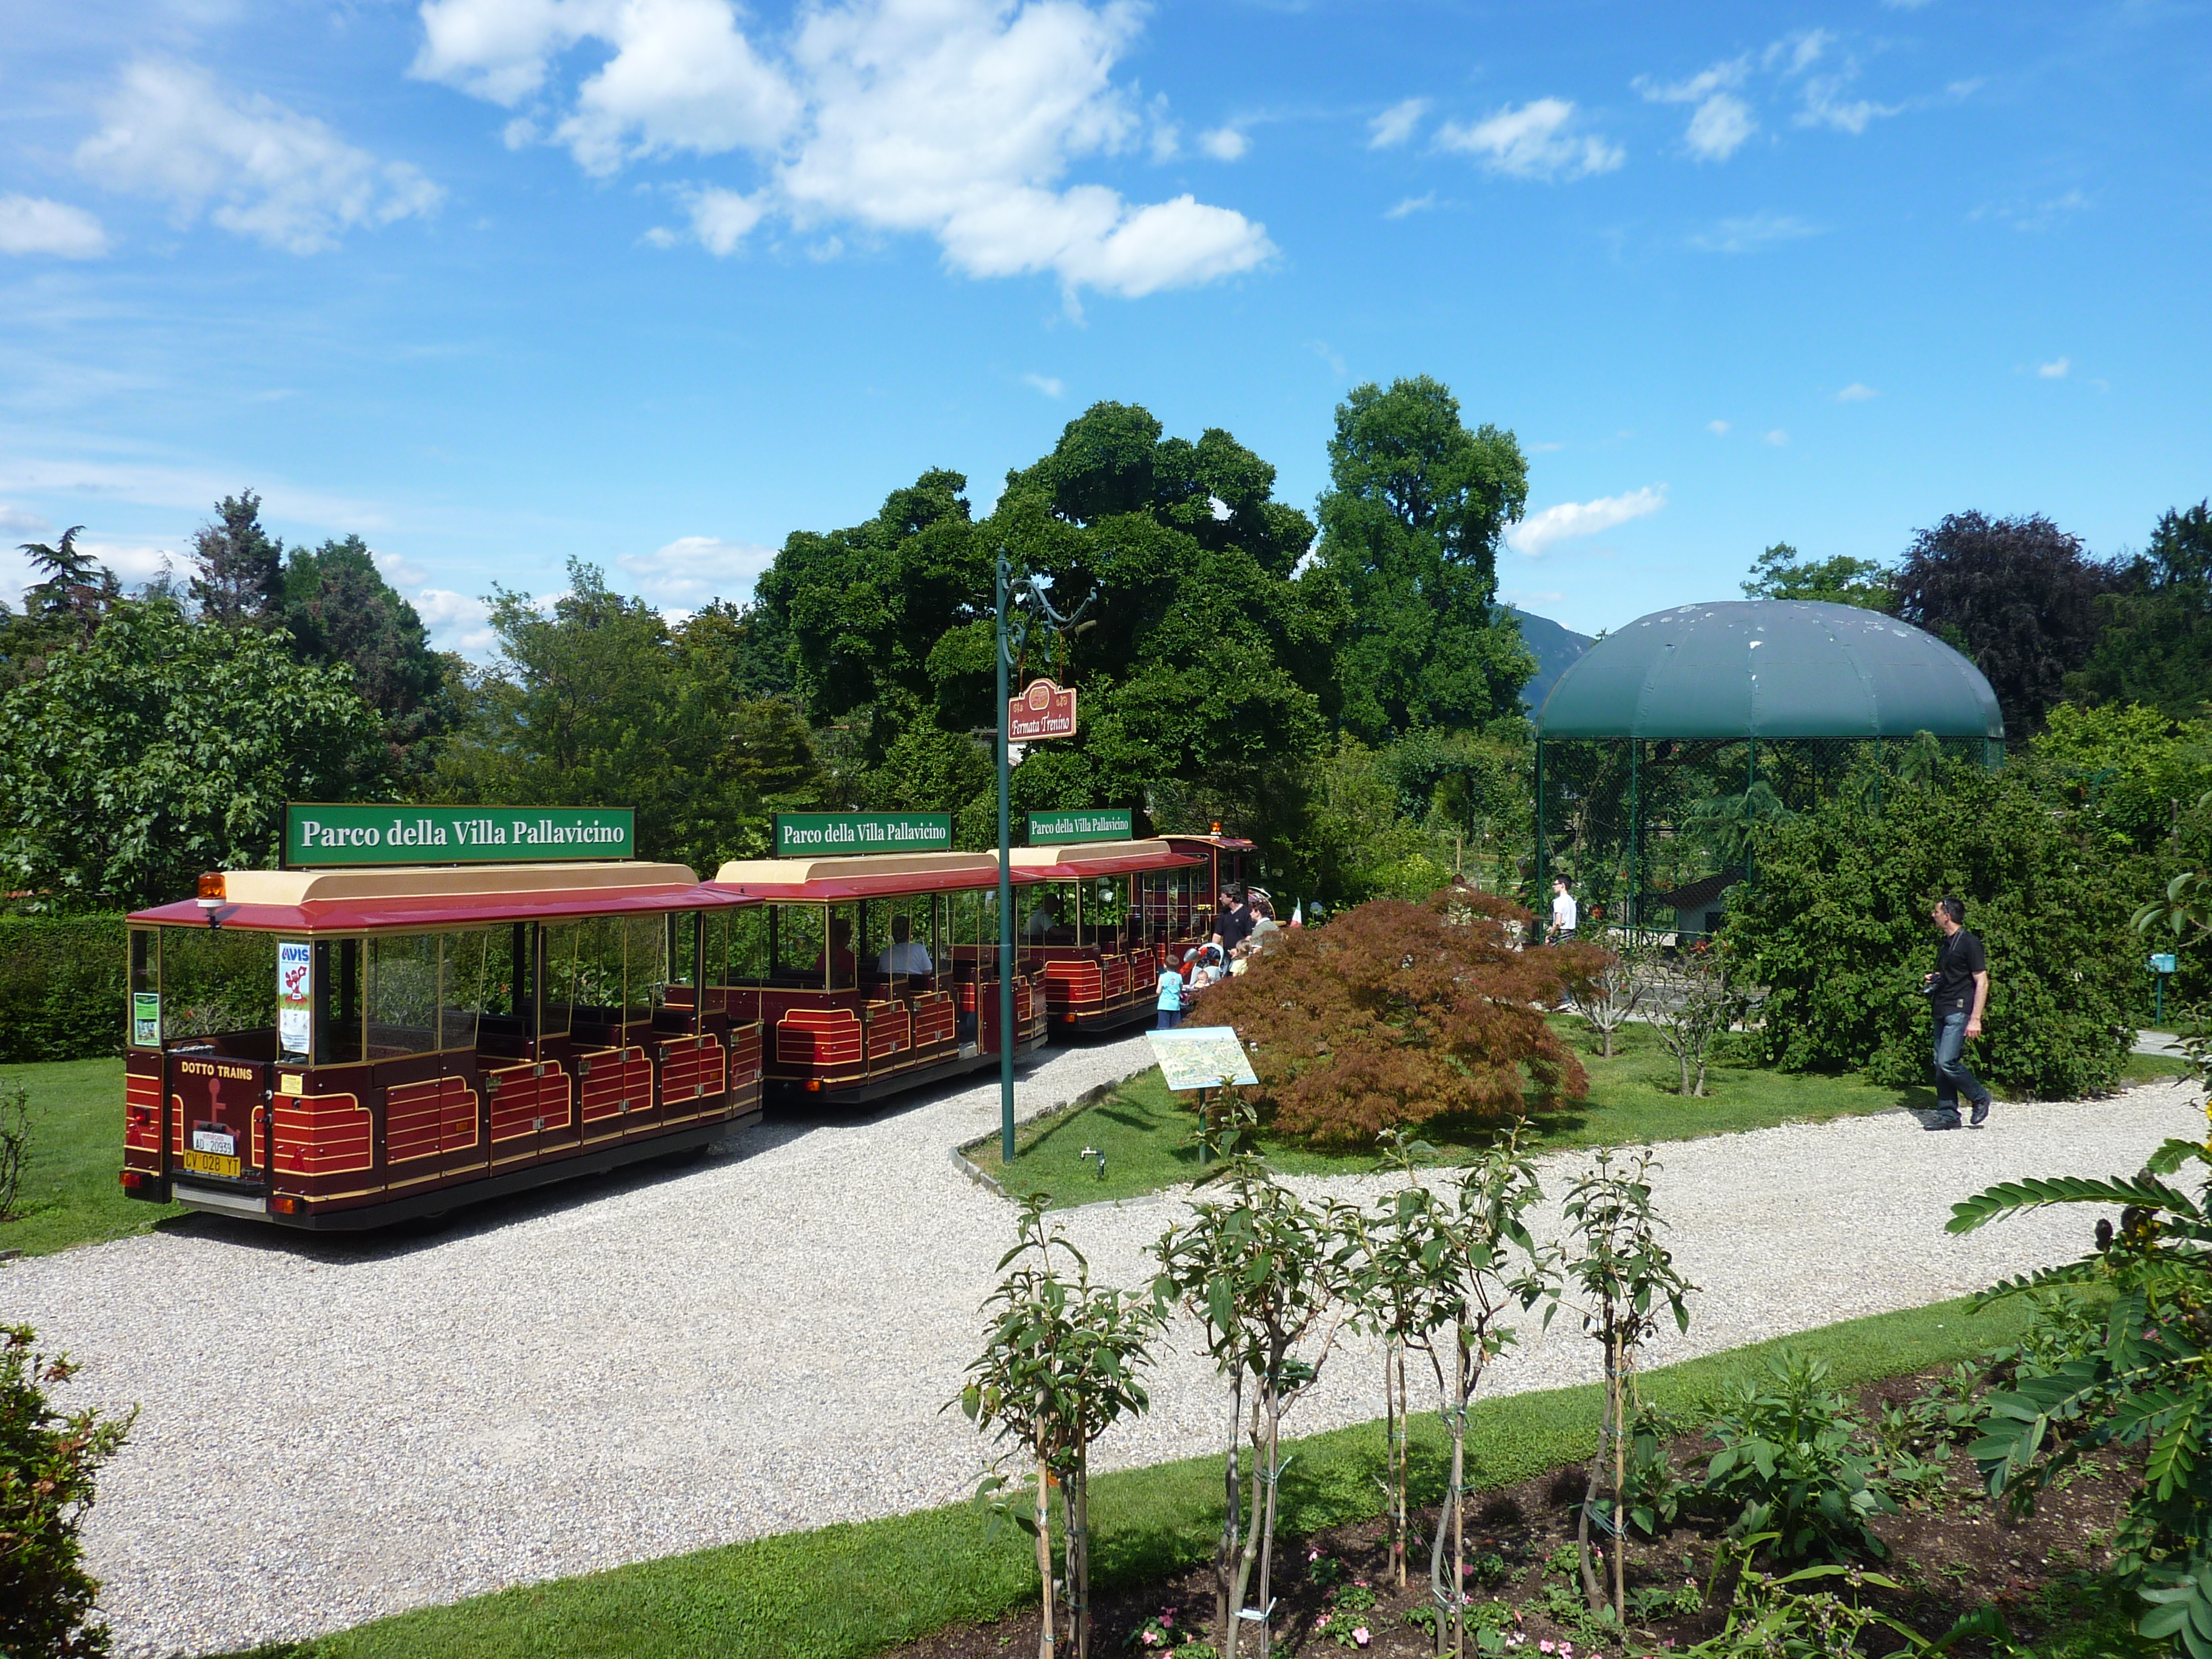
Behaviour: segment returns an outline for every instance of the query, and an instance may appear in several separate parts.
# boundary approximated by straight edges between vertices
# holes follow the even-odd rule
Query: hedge
[[[61,918],[0,916],[0,1063],[63,1060],[117,1055],[122,1052],[126,1009],[127,966],[123,915],[114,913],[76,915]]]

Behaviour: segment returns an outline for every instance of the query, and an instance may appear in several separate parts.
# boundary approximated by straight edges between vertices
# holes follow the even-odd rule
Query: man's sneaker
[[[1953,1130],[1960,1129],[1962,1126],[1959,1118],[1954,1115],[1929,1122],[1923,1126],[1928,1131]]]
[[[1973,1105],[1969,1120],[1972,1127],[1979,1127],[1984,1126],[1988,1120],[1991,1100],[1986,1097]]]

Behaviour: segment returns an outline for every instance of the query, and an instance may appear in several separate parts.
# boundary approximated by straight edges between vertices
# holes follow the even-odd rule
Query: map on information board
[[[1189,1027],[1146,1032],[1167,1087],[1172,1091],[1208,1089],[1231,1085],[1255,1085],[1259,1082],[1233,1027]]]

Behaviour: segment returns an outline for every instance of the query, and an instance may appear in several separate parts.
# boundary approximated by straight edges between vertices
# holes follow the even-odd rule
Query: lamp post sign
[[[1032,681],[1024,692],[1007,704],[1008,741],[1024,744],[1044,739],[1072,738],[1077,732],[1077,690],[1061,687],[1045,677]]]

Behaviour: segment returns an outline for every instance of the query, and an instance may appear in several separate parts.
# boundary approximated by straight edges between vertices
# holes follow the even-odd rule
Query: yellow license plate
[[[234,1179],[240,1177],[242,1160],[238,1157],[186,1150],[182,1155],[185,1170],[189,1173]]]

